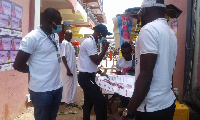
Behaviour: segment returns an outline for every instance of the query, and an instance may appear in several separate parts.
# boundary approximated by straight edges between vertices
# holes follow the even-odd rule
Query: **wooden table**
[[[105,97],[107,105],[109,115],[110,114],[112,114],[112,108],[111,110],[112,105],[116,99],[118,97],[112,92],[107,91],[103,89],[102,88],[102,93]],[[112,95],[111,99],[110,97],[109,99],[109,95]]]

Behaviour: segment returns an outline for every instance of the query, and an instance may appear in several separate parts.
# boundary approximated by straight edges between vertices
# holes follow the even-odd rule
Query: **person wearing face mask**
[[[42,22],[41,26],[39,26],[34,30],[27,34],[21,41],[19,51],[16,57],[14,64],[14,69],[20,72],[26,73],[30,73],[29,89],[30,95],[31,100],[34,107],[34,114],[35,120],[56,120],[57,114],[61,100],[62,96],[62,81],[60,75],[60,62],[59,47],[58,43],[54,40],[54,33],[59,33],[62,29],[61,23],[62,19],[61,15],[59,11],[53,8],[47,8],[44,12],[42,18]]]
[[[94,29],[94,33],[88,38],[83,41],[80,47],[80,49],[78,57],[78,62],[77,66],[79,71],[78,80],[79,84],[83,90],[84,94],[83,116],[83,120],[90,120],[90,116],[91,110],[94,104],[94,109],[96,116],[96,120],[107,120],[107,110],[106,101],[100,90],[99,86],[96,84],[95,79],[96,74],[98,70],[97,66],[99,65],[103,58],[109,46],[109,43],[104,38],[108,35],[112,35],[108,31],[106,26],[102,24],[99,24],[92,29]],[[102,43],[102,51],[98,56],[97,50],[97,43]]]

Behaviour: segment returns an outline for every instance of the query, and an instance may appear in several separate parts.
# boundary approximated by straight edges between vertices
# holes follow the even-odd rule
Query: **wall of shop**
[[[21,73],[14,70],[8,70],[6,71],[0,72],[0,117],[1,120],[12,120],[17,116],[21,114],[27,107],[28,103],[27,105],[26,95],[28,94],[28,74]],[[23,7],[22,29],[22,37],[23,37],[30,31],[34,28],[34,1],[36,0],[9,0]]]
[[[171,22],[178,20],[177,39],[178,47],[177,54],[176,67],[175,69],[173,78],[174,88],[178,88],[179,92],[179,100],[181,100],[182,99],[183,91],[184,72],[185,62],[185,48],[186,34],[186,30],[187,14],[187,0],[181,0],[181,2],[178,0],[167,0],[167,5],[170,4],[172,4],[176,6],[183,11],[183,12],[178,19],[171,19],[169,22],[170,27],[171,26]]]

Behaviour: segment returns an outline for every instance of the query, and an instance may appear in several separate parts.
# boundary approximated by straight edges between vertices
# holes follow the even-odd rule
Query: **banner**
[[[22,15],[23,8],[20,6],[8,0],[0,0],[0,71],[10,70],[13,69],[13,64],[14,62],[19,49],[21,39],[22,39]]]
[[[118,21],[118,27],[120,38],[120,46],[125,42],[129,42],[130,44],[130,36],[133,22],[133,18],[132,18],[127,15],[121,15],[123,16],[119,16],[117,17]]]
[[[112,75],[107,78],[106,76],[102,76],[96,77],[96,81],[95,79],[97,85],[103,89],[108,90],[106,91],[114,92],[126,97],[132,97],[132,96],[134,89],[135,81],[135,77],[130,75]]]
[[[129,15],[120,15],[122,16],[118,16],[114,18],[113,19],[114,26],[113,33],[114,31],[115,44],[115,48],[120,48],[121,45],[125,42],[131,43],[130,42],[132,39],[134,35],[135,30],[137,22],[137,20],[133,18],[128,16]]]

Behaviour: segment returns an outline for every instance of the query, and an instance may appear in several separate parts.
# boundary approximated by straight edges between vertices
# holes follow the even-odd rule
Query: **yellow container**
[[[122,56],[121,50],[119,50],[119,58],[123,57]]]
[[[173,120],[189,120],[189,108],[183,104],[181,104],[177,101],[175,102],[176,106]]]

